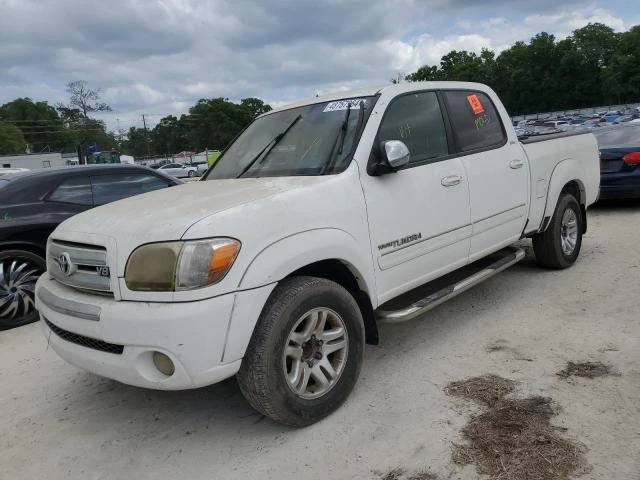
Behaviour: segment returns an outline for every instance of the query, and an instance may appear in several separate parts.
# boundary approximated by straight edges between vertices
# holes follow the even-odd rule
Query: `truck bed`
[[[520,140],[529,161],[531,180],[531,202],[529,214],[529,222],[526,228],[525,234],[535,233],[541,226],[546,216],[550,215],[548,205],[555,205],[557,198],[548,198],[550,191],[554,195],[552,177],[557,168],[564,162],[570,162],[580,171],[577,177],[584,183],[585,197],[584,202],[587,206],[593,203],[597,198],[599,183],[599,176],[598,149],[595,137],[589,132],[564,132],[560,133],[530,137]]]

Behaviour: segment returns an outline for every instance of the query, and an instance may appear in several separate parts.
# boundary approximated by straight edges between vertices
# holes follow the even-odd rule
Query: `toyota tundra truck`
[[[331,95],[289,105],[261,115],[231,143],[201,181],[130,198],[67,219],[50,236],[47,247],[47,270],[36,285],[36,304],[47,341],[63,359],[90,372],[131,385],[155,389],[176,390],[203,387],[235,375],[246,399],[257,411],[285,425],[306,426],[337,410],[352,391],[362,366],[364,345],[378,343],[378,323],[410,320],[523,259],[522,239],[531,238],[537,263],[546,268],[563,269],[576,262],[587,227],[587,209],[599,195],[599,152],[594,135],[571,132],[519,140],[505,108],[490,87],[474,83],[432,82],[399,84]]]

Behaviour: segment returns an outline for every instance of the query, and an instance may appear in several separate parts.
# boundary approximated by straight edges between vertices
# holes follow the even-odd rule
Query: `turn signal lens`
[[[222,280],[233,264],[240,249],[240,242],[234,239],[224,238],[189,242],[185,243],[180,259],[176,281],[176,290],[184,290],[207,286],[218,282]]]
[[[640,164],[640,152],[632,152],[625,154],[623,157],[623,161],[628,164]]]

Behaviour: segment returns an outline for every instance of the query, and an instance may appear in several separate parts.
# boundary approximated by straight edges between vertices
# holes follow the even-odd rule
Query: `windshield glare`
[[[267,115],[256,120],[242,133],[224,153],[207,175],[206,180],[223,179],[243,177],[290,176],[329,174],[342,172],[347,166],[357,139],[355,138],[361,113],[360,109],[363,104],[365,117],[370,112],[374,102],[374,97],[361,97],[361,98],[327,102],[303,106]],[[348,120],[343,142],[341,132],[349,110]],[[344,146],[339,154],[340,142]]]

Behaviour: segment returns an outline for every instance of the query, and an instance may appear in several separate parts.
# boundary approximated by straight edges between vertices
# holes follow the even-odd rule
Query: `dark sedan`
[[[626,124],[594,131],[600,151],[601,178],[600,199],[640,198],[640,125],[634,124]]]
[[[183,182],[147,168],[132,165],[118,164],[57,168],[18,173],[0,177],[0,329],[15,327],[37,320],[37,313],[34,307],[34,292],[35,282],[45,269],[45,253],[47,238],[62,221],[85,210],[131,196],[179,184]]]

